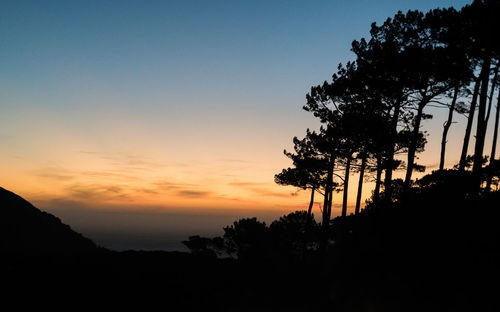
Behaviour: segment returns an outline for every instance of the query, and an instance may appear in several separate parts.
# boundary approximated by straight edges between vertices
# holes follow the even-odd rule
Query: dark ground
[[[473,199],[458,195],[450,190],[428,188],[423,191],[411,194],[390,207],[368,209],[359,215],[332,221],[331,245],[327,255],[309,254],[304,261],[286,261],[263,257],[255,257],[250,260],[219,259],[176,252],[114,252],[88,245],[86,238],[69,239],[70,244],[81,244],[82,249],[36,250],[12,250],[4,243],[0,257],[1,295],[3,304],[13,303],[20,309],[34,304],[40,308],[72,310],[78,308],[125,308],[194,311],[477,311],[499,311],[498,295],[500,277],[499,220],[499,192],[484,197]],[[4,242],[14,236],[6,232],[7,219],[2,218]]]

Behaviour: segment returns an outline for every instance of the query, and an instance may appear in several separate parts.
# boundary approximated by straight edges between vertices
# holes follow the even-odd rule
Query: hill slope
[[[74,231],[67,225],[61,222],[61,220],[54,216],[38,209],[21,197],[1,187],[0,188],[0,251],[4,253],[18,252],[23,253],[72,253],[89,252],[97,250],[97,246],[89,239]]]

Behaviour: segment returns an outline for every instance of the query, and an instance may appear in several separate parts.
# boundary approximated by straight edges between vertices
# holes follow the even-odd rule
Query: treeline
[[[357,59],[344,65],[340,64],[331,81],[312,87],[303,109],[311,113],[322,122],[319,131],[307,130],[304,139],[294,138],[294,152],[284,152],[293,162],[293,167],[285,169],[274,177],[277,183],[311,190],[311,196],[308,212],[310,216],[316,192],[323,196],[322,213],[322,225],[327,228],[332,215],[333,191],[343,191],[341,216],[347,216],[349,178],[354,173],[360,174],[354,214],[359,214],[364,180],[369,176],[376,182],[371,202],[392,201],[395,188],[410,189],[414,182],[412,178],[415,171],[424,172],[425,167],[415,162],[417,154],[423,151],[426,143],[426,133],[421,128],[422,121],[431,117],[429,107],[442,107],[448,109],[448,118],[443,126],[439,170],[445,169],[447,138],[455,113],[466,115],[467,123],[460,160],[456,168],[461,172],[470,171],[474,182],[470,191],[476,195],[490,190],[493,184],[498,184],[499,161],[495,159],[500,104],[497,94],[493,140],[489,157],[485,159],[485,138],[498,84],[499,56],[500,0],[477,0],[458,11],[453,8],[432,10],[426,13],[418,11],[399,12],[392,18],[388,18],[382,25],[372,24],[369,38],[353,41],[351,50],[355,53]],[[476,125],[474,155],[467,155],[475,121]],[[393,179],[394,170],[405,170],[404,180]]]
[[[314,216],[308,216],[305,211],[297,211],[281,217],[267,226],[265,222],[258,221],[257,218],[243,218],[224,228],[224,235],[212,238],[196,236],[191,236],[188,241],[183,242],[194,254],[207,257],[224,257],[236,258],[246,260],[252,260],[263,259],[284,264],[296,261],[302,259],[307,251],[313,251],[317,249],[317,244],[320,233],[320,225],[314,220]]]
[[[500,171],[500,160],[495,158],[500,106],[498,93],[500,54],[500,0],[477,0],[459,10],[453,8],[432,10],[426,13],[418,11],[399,12],[381,25],[371,24],[370,38],[353,41],[352,49],[357,59],[344,65],[340,64],[331,81],[311,88],[303,108],[319,119],[321,125],[318,131],[307,130],[304,138],[293,137],[294,151],[283,151],[294,165],[275,175],[275,182],[310,191],[309,210],[286,215],[268,226],[254,218],[242,219],[225,228],[223,236],[212,238],[193,236],[184,243],[192,252],[209,256],[231,256],[243,259],[266,256],[272,259],[304,259],[307,254],[325,253],[331,240],[338,240],[351,235],[350,230],[343,231],[343,222],[348,222],[347,213],[349,179],[354,173],[359,175],[354,215],[360,214],[362,194],[365,180],[376,181],[367,207],[378,212],[384,210],[384,220],[398,221],[393,217],[395,207],[404,208],[413,207],[415,202],[440,209],[454,198],[464,212],[468,205],[475,205],[499,183]],[[425,167],[416,162],[417,154],[425,150],[426,134],[422,129],[422,121],[433,117],[428,113],[431,106],[448,109],[448,118],[443,125],[439,170],[416,181],[412,179],[415,172],[425,172]],[[453,169],[445,168],[447,138],[455,114],[465,114],[467,123],[463,141],[460,161]],[[341,220],[332,222],[333,192],[343,192]],[[312,211],[316,194],[322,195],[321,223],[316,223]],[[485,140],[488,122],[494,113],[493,139],[489,156]],[[467,154],[473,133],[475,137],[474,155]],[[433,216],[445,224],[450,213],[447,209],[441,216]],[[397,170],[405,171],[404,179],[393,179],[393,173]],[[413,209],[405,225],[409,227],[414,213]],[[485,205],[489,207],[493,200],[487,200]],[[334,233],[340,231],[342,235],[335,237]],[[374,216],[368,210],[365,215]]]

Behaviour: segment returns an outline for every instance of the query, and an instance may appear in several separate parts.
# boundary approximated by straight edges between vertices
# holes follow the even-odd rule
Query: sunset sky
[[[293,136],[304,136],[306,128],[317,129],[319,121],[301,109],[310,87],[329,79],[339,63],[354,59],[349,47],[352,40],[367,36],[372,22],[381,22],[399,10],[462,6],[471,1],[403,1],[399,0],[361,1],[336,1],[1,1],[0,7],[0,186],[19,194],[40,208],[55,214],[79,232],[110,248],[181,249],[179,241],[192,234],[219,235],[222,226],[244,216],[259,216],[268,222],[279,215],[307,207],[309,194],[275,184],[272,177],[290,164],[282,149],[291,149]],[[423,123],[430,142],[418,162],[435,169],[439,160],[440,137],[446,110],[433,110],[434,119]],[[456,116],[457,123],[450,129],[447,164],[450,168],[457,161],[463,135],[464,117]],[[353,176],[350,197],[352,204],[357,177]],[[363,195],[369,197],[371,190],[368,184]]]

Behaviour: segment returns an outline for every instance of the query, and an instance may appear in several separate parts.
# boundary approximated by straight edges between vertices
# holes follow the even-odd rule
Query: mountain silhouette
[[[98,248],[94,242],[80,234],[74,231],[67,225],[62,223],[60,219],[46,212],[43,212],[21,197],[12,192],[0,187],[0,251],[4,253],[25,253],[29,254],[50,253],[84,253],[96,251]]]

